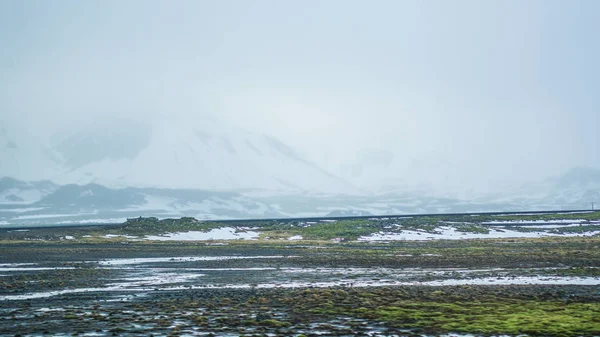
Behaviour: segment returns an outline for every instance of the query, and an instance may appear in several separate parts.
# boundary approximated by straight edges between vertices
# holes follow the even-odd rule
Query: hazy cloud
[[[191,123],[201,123],[208,113],[247,129],[277,137],[329,171],[339,174],[367,168],[364,161],[388,153],[372,180],[393,180],[482,189],[500,188],[507,183],[541,178],[578,166],[600,167],[600,132],[600,95],[600,44],[596,43],[600,22],[600,3],[593,1],[470,1],[174,1],[60,1],[0,2],[0,117],[15,128],[46,135],[117,117],[153,123],[157,116],[175,114]]]

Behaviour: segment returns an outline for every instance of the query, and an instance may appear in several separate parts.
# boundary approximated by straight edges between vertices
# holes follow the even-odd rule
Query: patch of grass
[[[394,306],[379,308],[368,314],[399,327],[419,327],[426,331],[449,331],[469,333],[488,334],[496,333],[564,336],[591,335],[597,333],[600,328],[600,304],[586,304],[582,303],[570,304],[550,302],[522,301],[517,303],[495,302],[490,303],[472,302],[445,303],[425,302],[415,302],[401,303]]]
[[[471,233],[488,234],[489,232],[489,228],[485,227],[484,226],[472,223],[460,223],[456,224],[452,224],[454,228],[458,231],[467,233]]]
[[[347,240],[354,240],[361,236],[369,235],[380,230],[379,226],[374,226],[367,221],[361,220],[344,220],[346,221],[328,222],[320,222],[303,228],[300,232],[303,237],[310,239],[321,239],[328,240],[336,238],[343,238]]]
[[[224,227],[222,226],[224,225],[211,222],[200,221],[194,218],[186,217],[178,219],[160,219],[153,217],[149,217],[145,218],[142,217],[129,219],[123,224],[113,228],[112,232],[115,234],[140,235],[144,235],[163,234],[171,232],[194,231],[201,231],[206,232],[216,228]]]
[[[274,328],[278,328],[287,327],[291,326],[291,323],[287,322],[285,322],[273,319],[267,319],[259,322],[257,323],[260,325]]]
[[[550,233],[562,234],[571,233],[585,233],[589,232],[600,231],[600,225],[579,225],[581,226],[568,227],[556,228],[551,230]]]
[[[600,276],[600,268],[594,267],[570,267],[572,268],[558,269],[550,269],[543,271],[545,273],[549,275],[566,276],[589,276],[596,277]]]
[[[526,334],[534,336],[595,336],[600,330],[600,303],[571,303],[565,302],[510,299],[490,299],[466,301],[444,301],[443,295],[438,302],[431,299],[381,299],[367,292],[362,294],[360,302],[353,305],[335,305],[335,298],[328,298],[327,293],[317,295],[321,303],[310,309],[310,313],[336,316],[340,315],[386,322],[391,327],[413,329],[427,333],[444,333],[451,332],[477,334],[506,334],[513,335]]]

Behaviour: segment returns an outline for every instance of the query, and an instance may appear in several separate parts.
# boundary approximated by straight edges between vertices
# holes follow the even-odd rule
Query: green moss
[[[217,223],[201,221],[194,218],[186,217],[178,219],[160,219],[153,217],[141,217],[128,219],[124,224],[113,228],[113,232],[118,234],[141,235],[163,234],[165,233],[181,231],[209,231],[216,228],[222,227],[222,225]]]
[[[259,325],[266,326],[274,328],[278,328],[287,327],[291,326],[291,323],[287,322],[284,322],[273,319],[267,319],[259,322],[258,321]]]
[[[600,276],[600,268],[594,267],[570,267],[572,268],[558,269],[553,269],[543,270],[542,272],[546,274],[552,275],[567,276]]]
[[[470,223],[461,223],[459,224],[453,224],[457,231],[468,233],[473,233],[488,234],[490,229],[486,227],[481,225]]]
[[[363,308],[314,309],[312,313],[333,314],[339,314],[384,321],[395,327],[417,329],[427,332],[455,332],[481,334],[505,334],[516,335],[521,334],[563,336],[588,336],[596,334],[600,329],[600,303],[572,303],[528,301],[458,302],[453,303],[427,302],[409,300],[396,303],[392,306],[383,306],[375,308]]]
[[[600,225],[578,225],[580,226],[556,228],[550,231],[552,233],[560,234],[573,233],[582,233],[598,231],[600,230]]]

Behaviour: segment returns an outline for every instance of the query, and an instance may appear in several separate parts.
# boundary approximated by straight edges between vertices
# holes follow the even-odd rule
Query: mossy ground
[[[106,302],[98,300],[98,295],[81,295],[70,298],[64,297],[51,300],[30,301],[17,305],[12,305],[0,323],[0,335],[8,333],[36,334],[44,331],[67,334],[78,331],[93,331],[100,335],[138,336],[151,334],[158,336],[194,335],[200,332],[218,335],[285,336],[311,335],[316,329],[327,336],[416,336],[461,333],[479,336],[519,335],[540,336],[596,336],[600,330],[600,306],[596,287],[550,286],[475,286],[433,287],[411,286],[410,287],[358,288],[239,290],[229,289],[162,292],[128,301]],[[65,308],[59,311],[38,311],[39,307]]]
[[[305,289],[232,289],[156,291],[122,302],[106,302],[108,294],[100,292],[0,303],[0,310],[6,319],[0,320],[0,334],[26,334],[96,332],[106,335],[189,335],[201,331],[215,334],[297,336],[310,335],[315,328],[329,335],[349,336],[364,335],[376,331],[382,335],[435,335],[453,332],[479,335],[600,336],[600,286],[568,286],[537,285],[533,286],[423,286]],[[39,229],[28,232],[0,232],[0,263],[35,263],[41,266],[74,268],[21,273],[3,277],[0,283],[0,294],[13,294],[101,285],[127,276],[120,271],[99,268],[93,263],[79,263],[113,258],[256,255],[295,256],[275,261],[249,260],[217,261],[219,268],[236,267],[353,268],[384,268],[400,270],[414,268],[483,268],[488,269],[505,268],[521,276],[575,276],[596,277],[600,275],[600,237],[559,237],[527,239],[444,240],[365,243],[349,240],[339,243],[328,241],[335,237],[353,238],[384,229],[397,220],[353,220],[312,224],[266,223],[245,226],[262,226],[263,239],[255,241],[233,240],[216,247],[212,242],[174,242],[134,241],[121,237],[105,238],[105,234],[152,235],[175,231],[196,230],[206,231],[223,225],[186,219],[178,220],[139,219],[119,226]],[[470,217],[437,217],[402,219],[404,229],[434,230],[443,221],[455,221],[459,230],[474,232],[487,230],[480,222],[494,220],[557,219],[558,215],[508,217],[480,216],[476,222]],[[569,215],[574,219],[599,219],[600,212]],[[289,235],[303,235],[304,241],[287,241]],[[46,307],[66,309],[62,311],[36,311]],[[181,264],[182,269],[199,266]],[[73,240],[64,239],[66,235],[75,236]]]
[[[0,231],[0,241],[26,239],[41,239],[49,241],[60,241],[65,235],[74,236],[79,240],[88,241],[106,241],[105,235],[109,234],[116,235],[144,236],[189,231],[201,231],[206,232],[219,227],[233,227],[240,226],[253,228],[261,233],[261,238],[282,239],[299,235],[308,240],[329,240],[342,237],[345,241],[353,241],[360,237],[383,231],[393,233],[405,230],[420,231],[426,233],[433,233],[441,226],[449,225],[464,233],[489,233],[489,226],[484,224],[493,221],[542,221],[565,220],[600,221],[600,211],[583,213],[547,214],[523,215],[445,215],[410,217],[375,218],[371,219],[349,219],[333,221],[318,221],[308,222],[297,220],[289,221],[285,220],[228,222],[200,221],[193,218],[185,217],[180,219],[134,218],[121,224],[97,226],[42,228],[33,229],[29,232]],[[554,234],[567,233],[580,233],[600,230],[600,224],[589,223],[584,226],[558,228],[549,231]],[[523,227],[517,227],[513,224],[506,224],[514,230],[525,231],[539,231],[539,229]]]
[[[600,332],[600,303],[596,302],[589,303],[523,298],[509,298],[488,295],[481,298],[471,298],[441,290],[431,292],[421,298],[410,298],[400,291],[387,289],[383,291],[361,290],[330,292],[325,291],[310,295],[319,300],[308,305],[311,313],[335,316],[341,315],[385,322],[390,326],[397,328],[409,328],[428,333],[456,332],[489,335],[494,334],[550,336],[593,336]]]

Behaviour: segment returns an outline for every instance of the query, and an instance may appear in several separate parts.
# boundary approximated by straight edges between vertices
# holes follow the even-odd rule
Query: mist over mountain
[[[506,193],[494,196],[490,195],[483,199],[498,202],[510,202],[524,209],[591,209],[593,203],[597,209],[600,205],[600,169],[585,167],[574,167],[563,174],[550,177],[539,181],[524,184],[518,188],[510,191]]]
[[[52,179],[57,172],[58,158],[46,140],[33,132],[26,128],[15,128],[12,123],[0,119],[0,177],[12,177],[30,181],[34,180]]]
[[[600,197],[600,170],[587,168],[576,168],[564,174],[533,184],[524,185],[516,192],[465,198],[459,196],[449,197],[438,196],[425,190],[401,189],[377,193],[357,194],[327,194],[290,192],[267,193],[263,190],[223,191],[212,190],[141,187],[109,187],[95,183],[59,185],[49,181],[23,181],[11,178],[0,178],[0,225],[21,226],[51,224],[76,224],[120,222],[127,218],[141,216],[173,217],[190,216],[202,219],[248,219],[325,216],[383,215],[438,213],[485,212],[535,210],[575,210],[590,209],[593,202],[598,208]]]
[[[460,2],[383,1],[373,5],[358,1],[295,2],[245,1],[240,3],[189,1],[163,2],[0,2],[0,129],[0,178],[5,176],[0,201],[6,208],[3,222],[34,221],[42,216],[84,213],[97,218],[102,214],[118,218],[144,211],[163,215],[190,214],[205,217],[330,214],[381,214],[456,211],[569,208],[589,208],[598,196],[600,101],[600,48],[594,42],[600,3],[591,1],[575,5],[544,1]]]
[[[216,191],[262,190],[275,192],[352,193],[358,190],[349,183],[323,170],[316,164],[307,160],[286,144],[268,135],[246,131],[210,116],[191,123],[171,115],[165,116],[151,124],[118,119],[88,125],[51,136],[49,145],[29,139],[24,150],[19,140],[13,140],[5,130],[0,130],[3,144],[3,162],[6,167],[0,168],[2,175],[27,180],[51,180],[60,184],[83,184],[94,183],[115,187],[150,187],[211,190]],[[39,168],[31,172],[21,170],[26,167]]]

